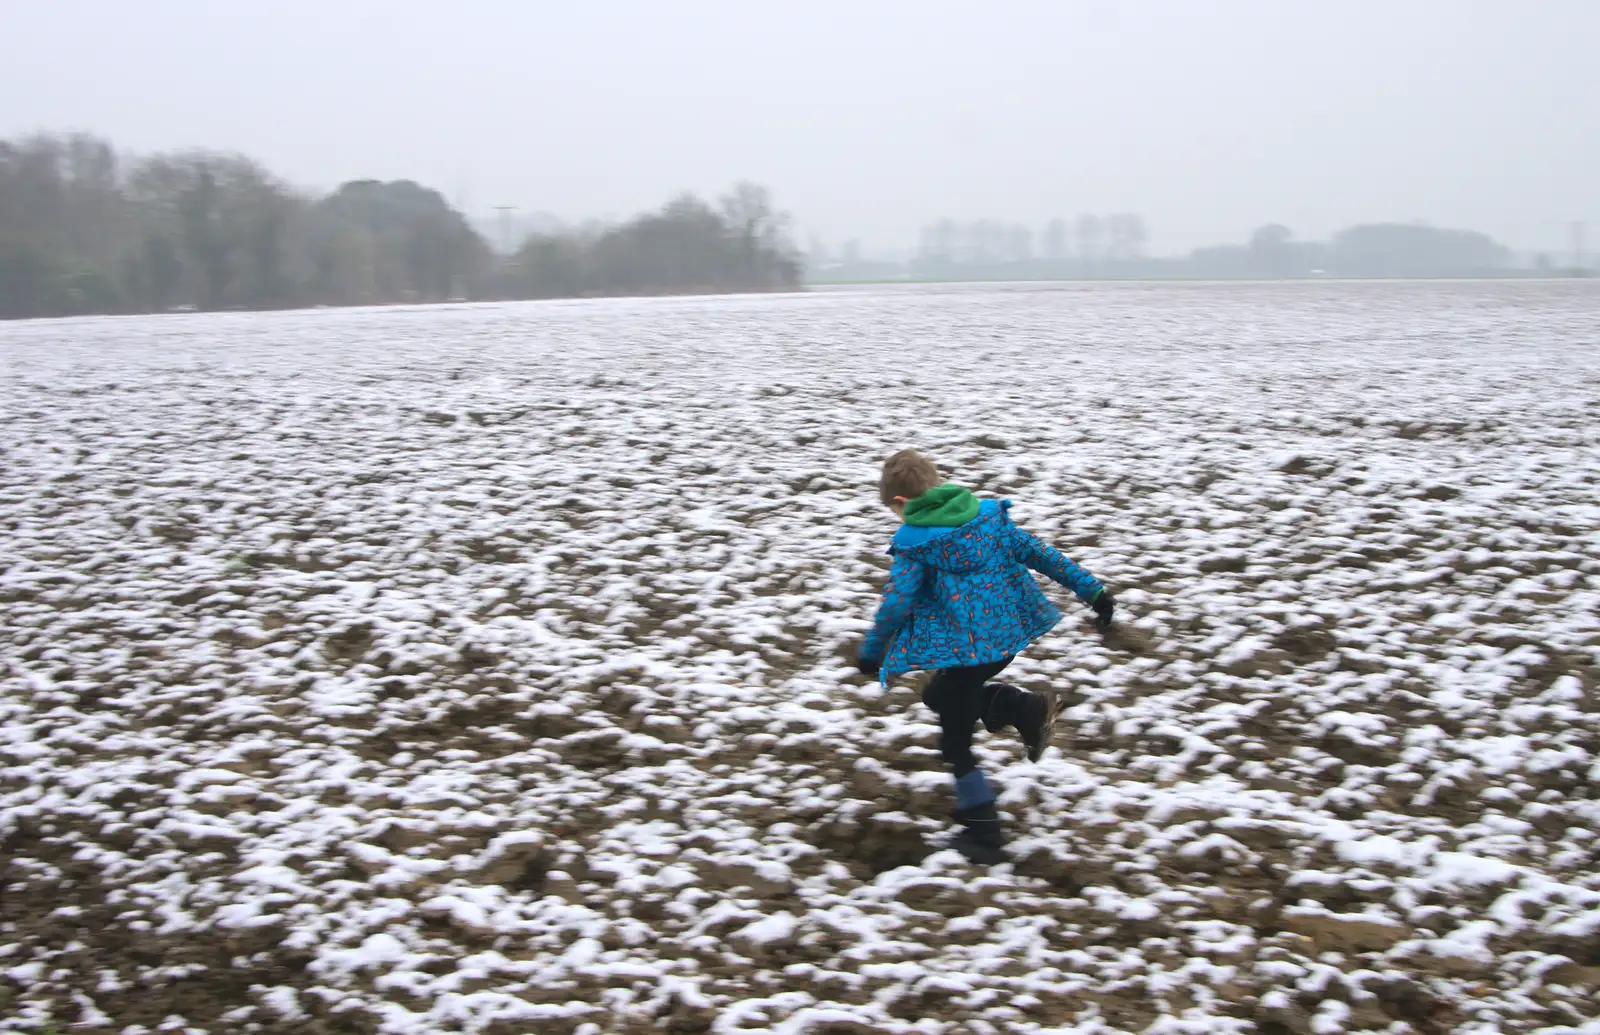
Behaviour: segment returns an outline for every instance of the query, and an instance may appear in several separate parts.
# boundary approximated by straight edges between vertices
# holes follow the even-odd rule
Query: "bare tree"
[[[1066,257],[1067,241],[1068,234],[1066,224],[1060,217],[1053,218],[1046,224],[1042,236],[1042,241],[1045,258],[1056,262]]]
[[[1006,254],[1009,259],[1015,262],[1026,262],[1032,260],[1034,253],[1034,236],[1032,231],[1023,225],[1014,225],[1008,229]]]
[[[1081,260],[1091,264],[1099,261],[1102,257],[1102,244],[1104,233],[1102,221],[1098,216],[1086,213],[1079,216],[1076,221],[1075,232],[1078,244],[1078,253]]]
[[[1105,219],[1105,229],[1109,242],[1107,257],[1121,261],[1133,261],[1143,257],[1149,236],[1144,220],[1136,214],[1126,213],[1116,213]]]

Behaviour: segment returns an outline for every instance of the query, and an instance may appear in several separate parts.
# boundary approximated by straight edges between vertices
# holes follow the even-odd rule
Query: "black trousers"
[[[948,668],[937,671],[923,691],[922,700],[941,720],[940,752],[958,779],[978,767],[971,748],[976,724],[981,719],[992,733],[1015,723],[1020,714],[1018,702],[1026,693],[1002,684],[989,684],[989,680],[1007,667],[1014,659],[1009,657],[1000,661],[974,666]]]

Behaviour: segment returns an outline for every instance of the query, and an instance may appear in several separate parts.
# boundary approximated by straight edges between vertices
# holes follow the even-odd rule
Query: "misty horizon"
[[[0,17],[0,136],[81,128],[139,154],[197,146],[252,155],[301,188],[325,192],[350,179],[411,179],[435,188],[482,222],[501,204],[570,220],[627,218],[685,190],[709,195],[742,178],[765,184],[795,219],[796,237],[912,249],[923,226],[942,217],[1033,224],[1086,212],[1138,212],[1149,222],[1155,254],[1232,241],[1273,221],[1314,239],[1356,222],[1414,222],[1479,230],[1519,250],[1569,249],[1572,222],[1600,219],[1600,140],[1584,130],[1600,121],[1600,68],[1584,51],[1600,34],[1600,4],[1555,0],[1530,7],[1426,0],[1400,5],[1287,6],[1247,0],[1221,4],[1013,3],[979,13],[949,4],[748,8],[728,3],[597,3],[576,11],[502,3],[281,4],[253,10],[180,1],[153,8],[70,1],[8,8]]]

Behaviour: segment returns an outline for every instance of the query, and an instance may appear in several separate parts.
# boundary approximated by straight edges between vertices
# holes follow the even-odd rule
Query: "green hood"
[[[947,484],[931,490],[906,504],[903,521],[908,525],[922,527],[958,527],[976,518],[980,511],[980,502],[969,490],[953,484]]]

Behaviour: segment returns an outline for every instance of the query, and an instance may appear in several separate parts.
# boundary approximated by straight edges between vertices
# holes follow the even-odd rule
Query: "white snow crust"
[[[1593,284],[1502,283],[879,288],[796,295],[83,320],[0,324],[0,1031],[613,1033],[1597,1032],[1600,997],[1600,502],[1600,290]],[[978,870],[939,846],[952,796],[914,680],[885,692],[853,675],[852,657],[881,585],[892,522],[874,498],[877,464],[914,444],[1105,580],[1121,601],[1120,624],[1104,635],[1057,589],[1068,620],[1012,668],[1016,683],[1070,693],[1056,747],[1031,766],[1011,736],[978,737],[1013,838],[1007,864]]]

